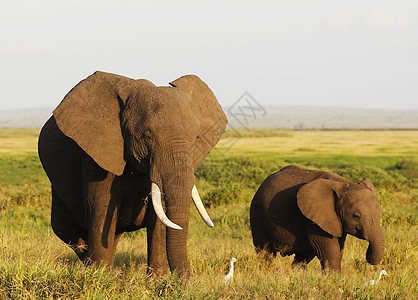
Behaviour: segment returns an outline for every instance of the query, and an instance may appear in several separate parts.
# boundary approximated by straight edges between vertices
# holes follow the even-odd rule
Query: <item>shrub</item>
[[[416,159],[412,159],[412,158],[410,159],[403,159],[395,163],[394,168],[400,170],[405,170],[409,169],[410,170],[414,170],[418,169],[418,162]]]

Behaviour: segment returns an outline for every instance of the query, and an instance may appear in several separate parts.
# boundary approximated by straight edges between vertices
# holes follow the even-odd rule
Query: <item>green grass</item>
[[[230,131],[196,171],[197,185],[215,225],[213,229],[207,228],[193,208],[191,214],[188,248],[192,275],[188,282],[183,282],[174,275],[167,278],[151,279],[146,278],[146,232],[142,230],[124,235],[118,246],[113,270],[99,268],[84,268],[73,252],[54,235],[50,226],[50,185],[37,157],[36,148],[38,130],[0,130],[0,299],[243,299],[417,299],[416,271],[418,260],[417,150],[418,131],[299,131],[269,130],[244,131],[231,147],[227,141],[235,138]],[[313,260],[305,270],[291,268],[292,257],[278,257],[268,264],[259,261],[253,248],[249,223],[249,206],[255,191],[266,176],[289,164],[296,164],[309,168],[335,172],[353,181],[369,177],[377,189],[383,210],[381,222],[385,233],[386,247],[384,258],[380,266],[369,266],[365,260],[367,242],[348,236],[340,273],[323,273],[317,259]],[[238,259],[233,284],[225,285],[223,279],[233,255]],[[374,287],[364,288],[362,282],[376,278],[383,267],[390,275]]]

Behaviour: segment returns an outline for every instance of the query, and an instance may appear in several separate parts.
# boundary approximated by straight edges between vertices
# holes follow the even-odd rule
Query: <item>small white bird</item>
[[[234,265],[235,264],[233,263],[237,261],[235,257],[234,256],[231,260],[230,264],[230,268],[229,272],[224,278],[225,282],[232,282],[233,280]]]
[[[365,286],[370,286],[378,283],[380,280],[382,276],[387,276],[389,277],[388,273],[384,270],[381,270],[379,274],[379,278],[376,280],[371,280],[364,283]]]

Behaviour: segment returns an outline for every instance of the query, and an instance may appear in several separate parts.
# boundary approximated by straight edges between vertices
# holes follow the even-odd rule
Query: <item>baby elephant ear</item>
[[[297,204],[303,215],[318,225],[321,229],[334,236],[341,237],[343,233],[342,224],[338,215],[335,209],[335,203],[334,192],[338,195],[342,193],[344,188],[345,183],[324,179],[317,179],[302,186],[297,193]]]
[[[79,83],[65,96],[65,97],[53,113],[59,128],[64,134],[74,140],[100,167],[117,175],[122,175],[125,166],[124,153],[124,145],[122,136],[119,116],[121,109],[128,96],[138,86],[138,81],[113,74],[101,72],[96,72]]]
[[[358,183],[366,187],[375,193],[376,192],[374,187],[371,181],[369,180],[371,179],[365,178],[360,182]]]

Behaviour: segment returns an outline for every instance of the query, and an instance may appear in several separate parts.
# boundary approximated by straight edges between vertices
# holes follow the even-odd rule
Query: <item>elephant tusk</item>
[[[161,193],[159,188],[158,185],[153,182],[152,181],[151,192],[152,202],[154,210],[157,216],[163,224],[170,228],[180,230],[184,229],[183,228],[169,220],[164,211],[162,206],[161,197]]]
[[[196,186],[194,184],[192,191],[192,198],[197,209],[202,218],[206,224],[210,227],[214,227],[214,225],[209,216],[204,206],[197,190]]]

